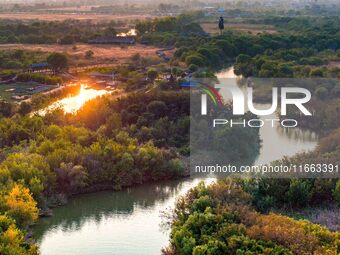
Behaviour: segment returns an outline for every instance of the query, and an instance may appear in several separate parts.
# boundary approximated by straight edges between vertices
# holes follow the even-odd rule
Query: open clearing
[[[108,45],[90,44],[61,45],[27,44],[0,44],[0,50],[12,50],[21,49],[30,51],[53,52],[59,52],[67,54],[69,57],[71,66],[85,66],[103,64],[123,64],[128,62],[132,55],[139,53],[141,57],[150,58],[158,58],[156,51],[160,49],[160,48],[138,44],[129,46]],[[94,54],[92,58],[86,58],[85,55],[90,49]]]
[[[273,34],[271,33],[276,33],[277,31],[274,26],[271,25],[255,24],[235,23],[225,23],[225,29],[231,29],[243,32],[255,34],[262,33],[268,33]],[[220,32],[218,28],[218,24],[217,22],[211,23],[213,22],[205,22],[207,23],[203,23],[199,24],[201,25],[205,32],[212,34],[216,34]]]
[[[0,19],[9,19],[14,20],[12,19],[23,20],[36,20],[57,21],[61,21],[69,19],[83,20],[102,21],[119,20],[128,21],[141,20],[154,17],[151,15],[111,15],[87,13],[83,14],[78,13],[60,14],[50,13],[52,14],[46,13],[36,13],[16,12],[14,13],[0,13]]]

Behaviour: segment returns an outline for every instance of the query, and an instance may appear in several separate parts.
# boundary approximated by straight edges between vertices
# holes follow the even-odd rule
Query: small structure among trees
[[[34,63],[30,65],[28,71],[31,72],[48,72],[52,71],[51,67],[48,62],[42,62],[40,63]]]

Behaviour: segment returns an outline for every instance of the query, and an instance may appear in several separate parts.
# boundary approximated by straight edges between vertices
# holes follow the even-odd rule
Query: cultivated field
[[[43,88],[43,91],[47,91],[47,90],[55,88],[55,86],[41,85],[37,83],[33,82],[25,82],[27,83],[19,82],[13,82],[15,83],[5,84],[0,84],[0,100],[4,99],[5,100],[10,102],[14,102],[18,100],[15,99],[11,97],[14,96],[27,96],[36,93],[31,89]]]
[[[160,48],[149,46],[142,45],[138,44],[130,46],[104,45],[83,44],[67,45],[59,45],[55,44],[53,45],[31,44],[0,44],[0,50],[11,50],[20,49],[32,51],[51,52],[57,52],[66,53],[69,57],[71,66],[89,66],[103,64],[122,64],[127,63],[132,56],[138,53],[141,57],[158,59],[156,52]],[[85,56],[87,51],[91,50],[94,54],[92,58],[86,58]]]
[[[267,32],[265,33],[275,33],[277,32],[274,26],[268,25],[258,24],[254,24],[234,23],[225,23],[225,29],[231,29],[243,32],[255,34]],[[207,23],[202,23],[200,24],[204,30],[208,33],[212,34],[216,34],[220,32],[218,28],[218,23],[216,22],[205,22]]]
[[[121,20],[128,21],[141,20],[154,17],[151,15],[114,15],[96,14],[90,13],[92,14],[86,14],[88,13],[82,14],[78,13],[60,14],[50,13],[52,14],[46,13],[28,13],[24,12],[22,13],[18,12],[16,13],[0,13],[0,19],[9,19],[14,20],[12,19],[23,20],[34,20],[57,21],[61,21],[69,19],[84,20],[100,21]]]

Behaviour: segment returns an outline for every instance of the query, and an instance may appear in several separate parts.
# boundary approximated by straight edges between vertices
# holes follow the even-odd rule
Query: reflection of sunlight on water
[[[81,86],[80,91],[78,95],[74,96],[67,97],[57,101],[45,109],[39,111],[39,115],[40,114],[44,115],[48,111],[60,108],[61,109],[62,109],[67,113],[73,113],[79,110],[86,102],[99,96],[106,95],[104,94],[110,93],[110,92],[104,89],[97,90],[90,88],[86,85],[85,84],[81,84]]]
[[[76,103],[78,110],[86,101],[85,95],[86,85],[85,87],[82,83],[80,90],[80,92],[78,96],[76,96]]]
[[[132,36],[136,36],[137,35],[136,30],[137,29],[131,29],[126,33],[120,33],[116,35],[120,37]]]

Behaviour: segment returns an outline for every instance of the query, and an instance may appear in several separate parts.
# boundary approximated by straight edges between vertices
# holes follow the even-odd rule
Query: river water
[[[85,84],[82,84],[80,88],[79,94],[75,95],[68,96],[53,103],[49,106],[46,108],[39,111],[38,114],[40,114],[44,115],[47,111],[54,110],[59,108],[64,110],[64,112],[69,113],[73,113],[79,110],[86,102],[91,100],[97,97],[110,93],[110,91],[105,89],[96,89],[89,87]]]
[[[82,195],[70,200],[67,205],[54,209],[53,217],[41,218],[33,230],[34,236],[43,255],[161,255],[161,248],[167,246],[169,232],[161,226],[161,212],[168,211],[172,208],[177,197],[196,185],[201,180],[188,178],[180,181],[173,181],[144,185],[117,192],[104,192]],[[263,145],[254,164],[264,164],[283,157],[292,155],[298,152],[310,150],[316,146],[317,138],[315,134],[297,128],[291,129],[284,129],[280,127],[273,128],[265,126],[259,130]],[[232,67],[217,74],[218,78],[235,78]],[[267,107],[267,105],[256,104],[256,107]],[[210,182],[214,179],[205,179],[206,182]]]

